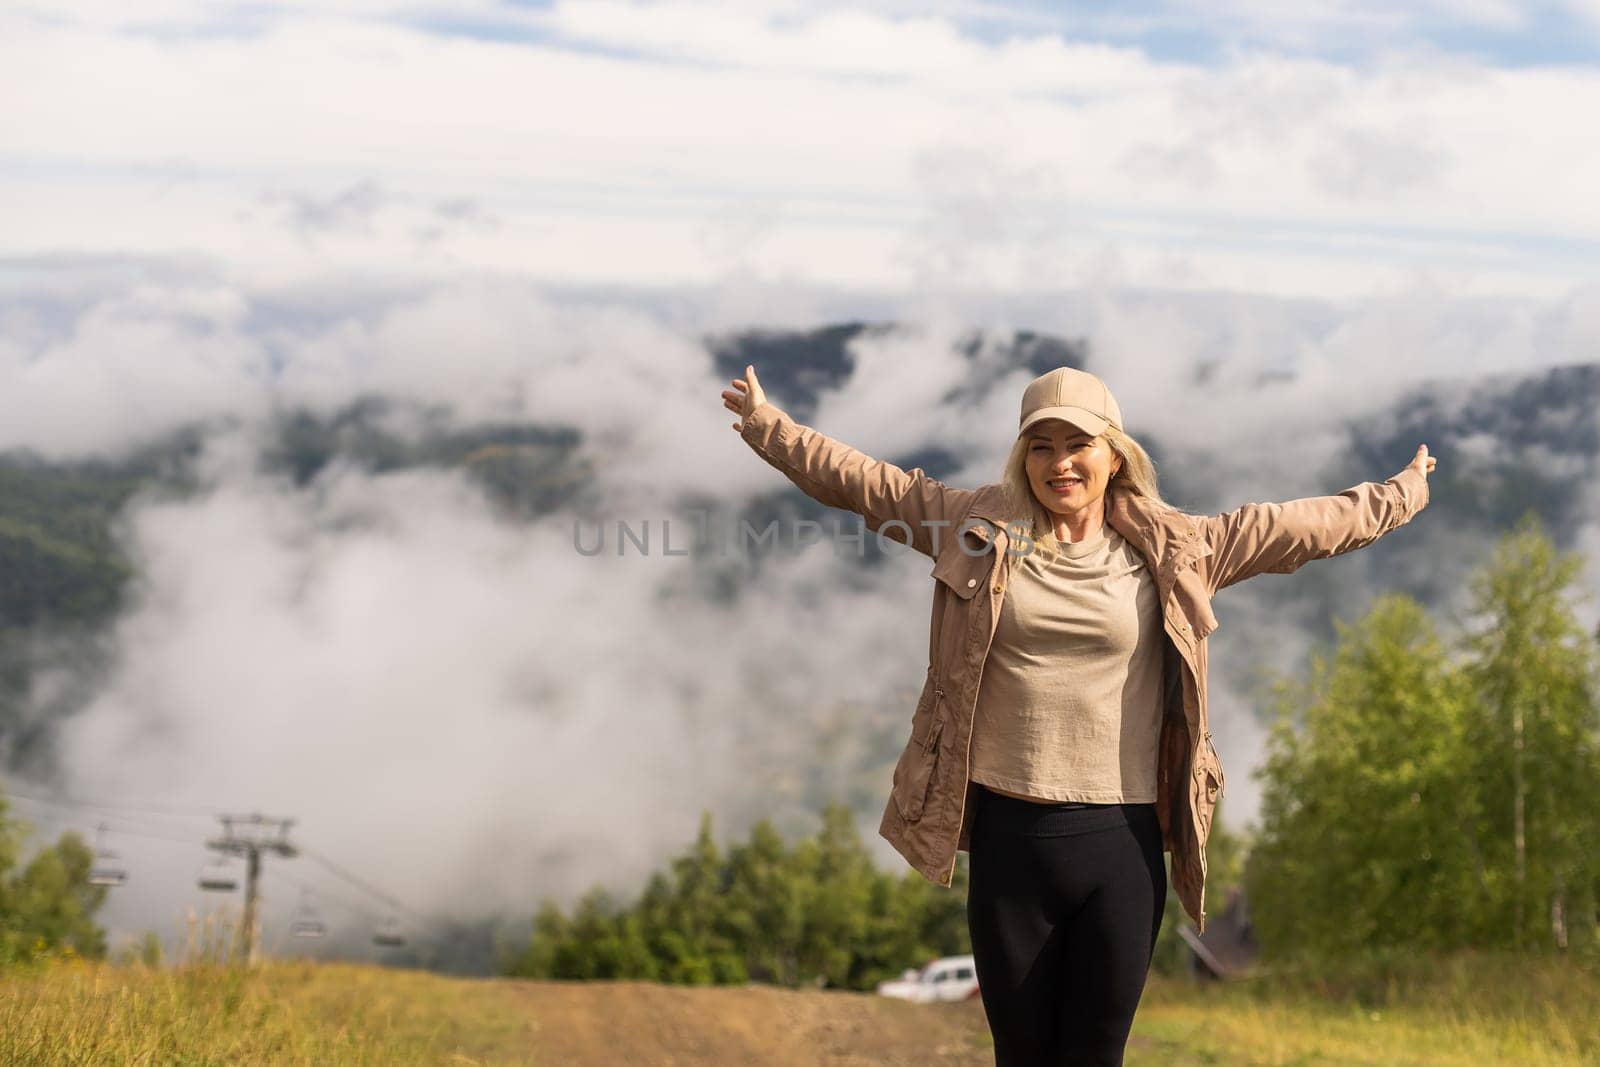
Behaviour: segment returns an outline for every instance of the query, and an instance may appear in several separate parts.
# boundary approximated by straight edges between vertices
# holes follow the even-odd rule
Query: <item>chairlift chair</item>
[[[391,915],[378,927],[373,936],[373,943],[383,947],[401,947],[406,944],[406,940],[400,930],[398,920]]]
[[[87,877],[88,885],[114,887],[123,885],[126,880],[126,871],[122,869],[97,867],[91,869]]]
[[[237,876],[220,857],[216,860],[203,865],[198,878],[198,887],[205,891],[232,892],[238,888]]]
[[[117,854],[104,848],[103,841],[107,826],[102,822],[97,830],[94,854],[95,861],[88,873],[87,883],[94,886],[114,887],[123,885],[127,879],[126,870],[117,864],[106,865],[105,861],[118,859]]]
[[[327,925],[321,921],[310,901],[308,892],[302,889],[301,900],[295,919],[291,923],[290,930],[291,936],[299,938],[321,938],[327,935]]]

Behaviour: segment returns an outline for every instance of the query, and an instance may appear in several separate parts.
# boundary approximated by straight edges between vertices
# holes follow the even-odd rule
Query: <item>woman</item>
[[[1119,1064],[1146,978],[1168,888],[1162,852],[1171,851],[1173,888],[1200,930],[1204,929],[1205,844],[1224,777],[1207,729],[1205,638],[1218,627],[1209,602],[1216,591],[1258,573],[1290,573],[1306,562],[1359,548],[1409,521],[1428,501],[1426,476],[1436,465],[1424,444],[1401,473],[1330,496],[1245,506],[1216,516],[1193,516],[1162,502],[1149,455],[1123,428],[1121,410],[1103,380],[1065,366],[1035,379],[1024,392],[1017,436],[1000,482],[974,490],[954,488],[870,457],[797,422],[766,399],[752,366],[721,395],[750,447],[814,499],[861,514],[869,528],[936,559],[928,674],[879,831],[926,877],[948,887],[958,850],[971,853],[967,912],[981,994],[999,1064]]]

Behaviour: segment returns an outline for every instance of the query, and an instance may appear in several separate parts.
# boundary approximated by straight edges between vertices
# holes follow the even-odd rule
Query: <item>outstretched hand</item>
[[[732,428],[737,432],[741,429],[743,418],[767,400],[752,365],[747,365],[745,372],[746,377],[733,379],[731,383],[732,388],[723,390],[722,397],[725,407],[729,410],[741,416],[740,420],[733,423]]]
[[[1407,467],[1416,468],[1424,477],[1432,472],[1436,464],[1436,458],[1429,455],[1426,444],[1421,444],[1413,461]]]

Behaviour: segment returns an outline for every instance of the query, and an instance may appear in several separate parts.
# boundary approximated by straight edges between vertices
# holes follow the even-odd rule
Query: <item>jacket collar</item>
[[[1180,517],[1174,509],[1157,505],[1148,498],[1118,486],[1110,489],[1107,496],[1106,523],[1142,550],[1149,550],[1158,539],[1157,530],[1170,533],[1173,527],[1173,520]]]
[[[1141,495],[1113,486],[1107,491],[1106,522],[1148,558],[1153,558],[1158,551],[1195,529],[1194,517],[1168,505],[1158,504]],[[1007,496],[1003,484],[993,483],[979,489],[969,511],[969,518],[982,518],[997,527],[1002,527],[1014,518],[1007,509]],[[988,530],[978,525],[971,533],[981,541],[988,541]],[[1210,548],[1198,539],[1190,542],[1200,554],[1210,553]]]

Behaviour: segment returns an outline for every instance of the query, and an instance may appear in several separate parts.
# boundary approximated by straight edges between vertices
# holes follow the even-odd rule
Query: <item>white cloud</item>
[[[38,347],[0,346],[0,449],[28,445],[48,454],[112,453],[171,429],[177,423],[255,410],[266,375],[267,353],[258,339],[242,336],[239,323],[246,306],[236,289],[203,285],[192,287],[142,286],[93,304],[60,340],[41,338]]]
[[[291,10],[252,36],[151,37],[9,17],[0,60],[29,103],[0,108],[0,132],[12,154],[0,253],[202,254],[285,278],[359,269],[437,275],[477,266],[561,279],[662,284],[714,281],[730,270],[848,285],[919,285],[928,261],[904,253],[968,234],[986,246],[985,284],[1016,288],[1026,276],[1071,285],[1114,258],[1133,281],[1172,285],[1180,260],[1191,284],[1318,294],[1386,284],[1424,262],[1472,284],[1548,292],[1593,275],[1593,257],[1559,243],[1600,241],[1598,135],[1564,118],[1600,106],[1600,75],[1581,69],[1497,70],[1431,53],[1401,53],[1366,68],[1255,53],[1206,69],[1037,31],[986,43],[952,20],[833,9],[747,14],[714,5],[567,4],[532,16],[567,34],[537,44],[436,36],[397,25]],[[938,173],[965,156],[995,156],[992,193],[1014,222],[1000,233],[948,228]],[[718,240],[731,208],[761,223],[758,247]],[[493,224],[444,224],[436,205],[468,200]],[[1286,246],[1280,232],[1309,234]],[[1356,254],[1343,233],[1367,242]]]
[[[779,22],[758,8],[714,3],[670,3],[642,5],[606,0],[583,2],[564,1],[550,11],[548,26],[565,38],[613,47],[637,49],[648,54],[740,67],[767,73],[788,72],[912,81],[935,91],[1012,93],[1051,92],[1099,95],[1159,84],[1173,76],[1134,49],[1091,43],[1070,43],[1056,36],[1015,37],[990,46],[966,36],[956,22],[940,17],[890,17],[863,10],[825,10]]]

